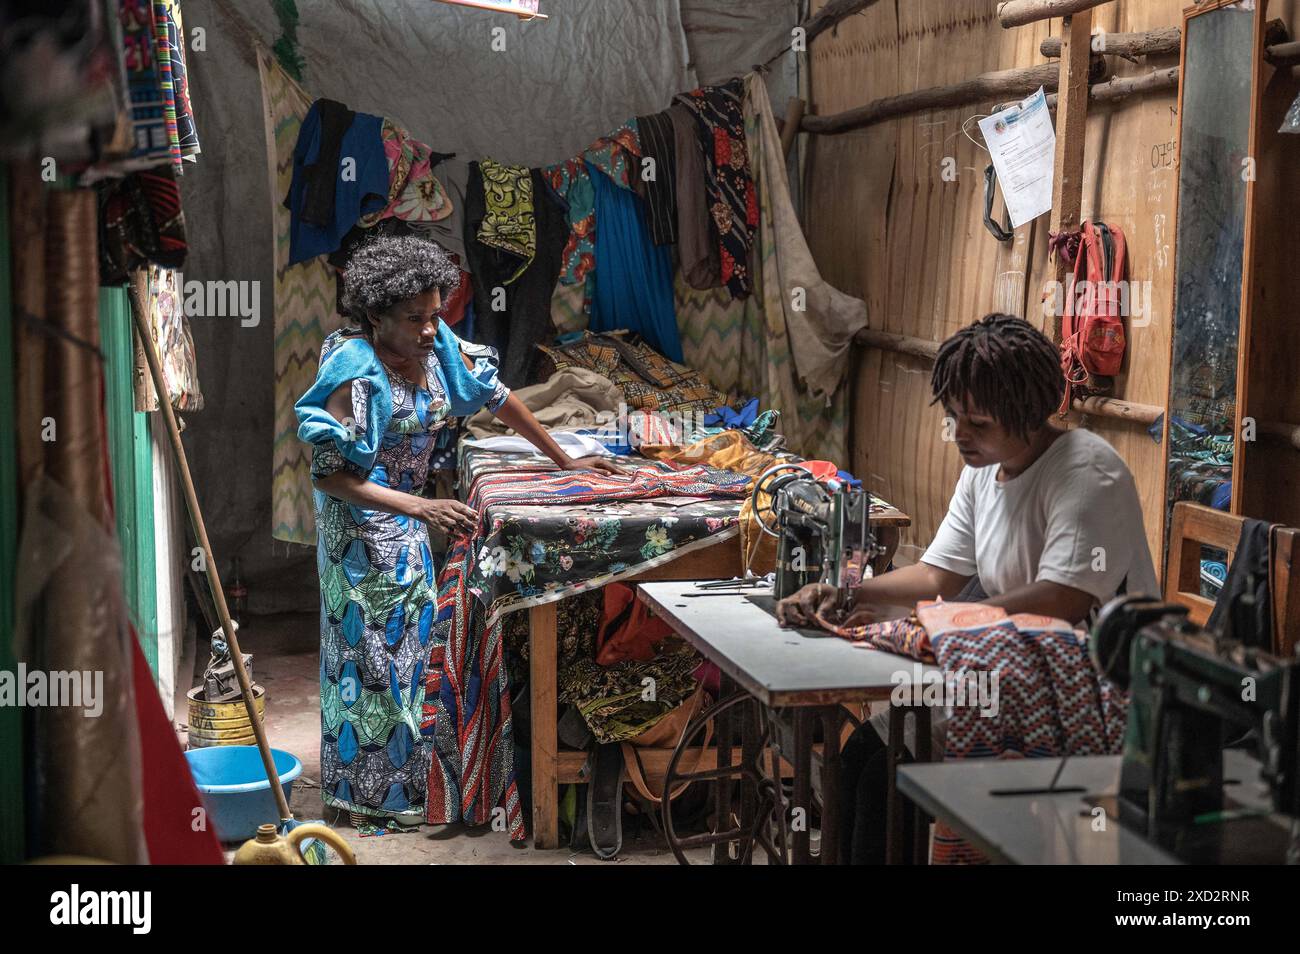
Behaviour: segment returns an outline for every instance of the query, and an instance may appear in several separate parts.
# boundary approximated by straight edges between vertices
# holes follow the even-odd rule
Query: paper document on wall
[[[1043,88],[1020,102],[979,121],[980,128],[991,156],[1012,226],[1018,227],[1051,209],[1054,173],[1055,135]]]

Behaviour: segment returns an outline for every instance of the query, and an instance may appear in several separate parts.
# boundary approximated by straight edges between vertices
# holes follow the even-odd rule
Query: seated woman
[[[1004,314],[990,314],[947,339],[938,351],[931,378],[933,398],[945,408],[949,433],[965,463],[946,515],[921,561],[862,582],[848,607],[838,607],[835,589],[818,583],[804,588],[776,606],[781,625],[810,625],[820,616],[850,627],[883,619],[922,600],[969,598],[968,587],[979,586],[979,598],[1012,613],[1040,614],[1078,623],[1118,593],[1159,595],[1134,478],[1107,441],[1084,429],[1058,430],[1049,422],[1062,400],[1065,386],[1056,346],[1025,320]],[[877,731],[865,726],[854,734],[844,751],[844,804],[857,808],[846,812],[841,856],[856,863],[880,862],[884,854],[885,749]]]
[[[350,812],[354,824],[392,819],[411,825],[424,821],[432,739],[421,737],[420,726],[430,634],[435,615],[435,564],[429,546],[429,525],[453,534],[473,531],[479,516],[462,502],[423,495],[437,433],[453,419],[486,407],[565,470],[591,469],[617,473],[619,469],[602,458],[571,459],[510,390],[496,379],[495,350],[460,340],[440,319],[440,309],[460,278],[458,269],[438,245],[413,237],[380,237],[354,252],[346,272],[344,303],[356,325],[331,334],[324,343],[316,382],[295,406],[300,438],[311,445],[321,598],[321,784],[324,803]]]

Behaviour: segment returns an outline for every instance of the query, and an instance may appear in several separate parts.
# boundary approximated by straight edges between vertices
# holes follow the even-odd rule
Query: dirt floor
[[[267,689],[266,726],[271,746],[294,753],[303,763],[303,773],[294,785],[290,806],[297,820],[326,820],[351,844],[360,864],[633,864],[675,864],[674,857],[653,830],[640,831],[635,819],[625,819],[623,852],[612,862],[602,862],[589,852],[576,853],[568,849],[546,850],[513,846],[503,833],[455,826],[439,830],[426,825],[412,832],[361,838],[345,817],[324,806],[320,800],[318,614],[296,614],[250,617],[239,631],[243,652],[253,653],[254,680]],[[186,708],[182,696],[192,683],[177,687],[182,701],[176,711],[183,739]],[[199,648],[199,673],[207,658],[206,639]],[[695,851],[693,860],[707,864],[707,848]]]

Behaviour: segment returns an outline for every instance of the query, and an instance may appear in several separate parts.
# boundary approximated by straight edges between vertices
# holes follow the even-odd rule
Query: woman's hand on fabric
[[[447,498],[432,499],[416,498],[416,503],[413,507],[411,516],[421,520],[432,527],[449,534],[472,532],[477,525],[478,515],[476,511],[458,500]]]
[[[795,626],[820,625],[818,618],[829,619],[837,612],[839,601],[838,589],[828,584],[816,583],[807,585],[788,597],[778,602],[775,609],[778,622],[784,627]]]
[[[605,457],[593,456],[578,458],[570,458],[560,466],[562,470],[570,471],[577,470],[590,470],[613,475],[620,475],[624,470]]]

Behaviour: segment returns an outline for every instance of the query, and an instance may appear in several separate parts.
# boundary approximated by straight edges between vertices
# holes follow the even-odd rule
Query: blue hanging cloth
[[[618,186],[600,169],[588,162],[587,167],[595,193],[596,229],[595,246],[596,268],[587,278],[591,304],[590,329],[597,332],[627,329],[637,332],[657,351],[674,362],[683,362],[682,347],[676,322],[670,246],[656,246],[651,239],[640,199],[631,191]]]

